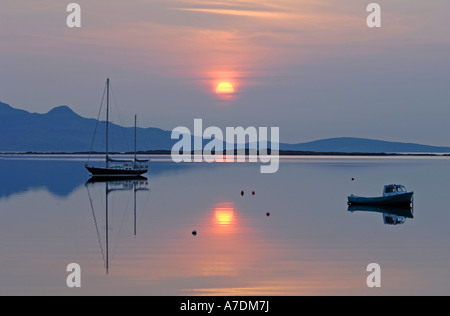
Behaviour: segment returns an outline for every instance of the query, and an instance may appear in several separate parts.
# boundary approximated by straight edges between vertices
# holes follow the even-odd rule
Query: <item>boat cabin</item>
[[[401,185],[388,185],[384,187],[383,194],[384,197],[396,195],[407,193],[407,191],[405,187]]]

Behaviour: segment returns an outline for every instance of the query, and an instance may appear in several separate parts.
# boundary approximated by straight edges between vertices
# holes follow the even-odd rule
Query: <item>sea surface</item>
[[[279,171],[274,174],[260,174],[260,163],[175,163],[167,156],[152,156],[146,179],[115,182],[88,182],[89,176],[84,167],[87,156],[52,156],[2,155],[0,162],[0,295],[296,295],[450,295],[450,158],[442,157],[282,157]],[[348,209],[347,195],[381,196],[384,184],[401,184],[415,193],[414,208],[410,213],[389,209]],[[68,288],[68,267],[73,262],[81,267],[81,288]],[[366,269],[372,262],[380,266],[381,288],[368,288],[367,279],[371,273]]]

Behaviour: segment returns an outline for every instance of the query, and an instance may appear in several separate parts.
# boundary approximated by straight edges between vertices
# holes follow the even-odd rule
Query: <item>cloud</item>
[[[213,14],[227,15],[247,17],[255,18],[274,19],[292,18],[296,16],[296,15],[288,13],[283,12],[263,11],[246,10],[228,9],[201,8],[174,8],[174,10],[197,12]]]

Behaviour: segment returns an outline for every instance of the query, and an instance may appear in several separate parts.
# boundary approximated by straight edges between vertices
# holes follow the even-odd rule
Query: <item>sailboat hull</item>
[[[85,168],[90,172],[93,177],[133,177],[140,176],[148,172],[146,169],[136,169],[130,168],[132,169],[110,168],[109,168],[87,167]]]
[[[143,176],[131,176],[127,177],[113,176],[92,176],[86,183],[86,184],[99,183],[106,183],[121,182],[126,181],[124,182],[131,181],[144,181],[148,182],[148,178],[147,178]]]

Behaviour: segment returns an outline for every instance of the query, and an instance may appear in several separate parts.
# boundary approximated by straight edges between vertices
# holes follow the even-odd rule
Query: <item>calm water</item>
[[[295,157],[283,159],[278,174],[260,175],[258,164],[174,164],[166,157],[153,157],[148,180],[123,183],[87,183],[88,175],[84,169],[85,157],[0,157],[0,295],[101,295],[391,295],[450,295],[450,160],[445,158],[365,158],[343,157]],[[400,183],[416,193],[413,217],[398,225],[386,225],[383,213],[390,210],[349,212],[345,199],[351,194],[370,196],[380,195],[384,184]],[[78,263],[82,270],[82,289],[69,289],[66,285],[68,263]],[[381,265],[382,288],[368,289],[366,267],[373,262]]]

